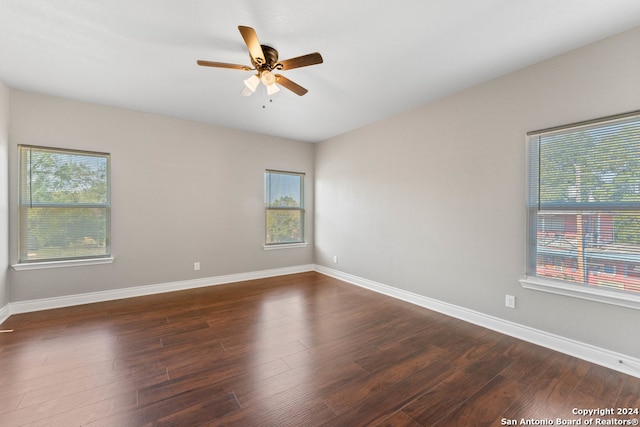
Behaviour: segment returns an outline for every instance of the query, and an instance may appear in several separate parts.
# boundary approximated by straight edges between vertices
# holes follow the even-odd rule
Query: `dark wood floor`
[[[640,380],[335,280],[317,273],[300,274],[166,294],[11,316],[1,327],[15,332],[0,334],[0,426],[49,426],[236,426],[499,426],[523,419],[584,420],[591,418],[572,414],[573,408],[640,408]],[[601,418],[633,419],[615,415]]]

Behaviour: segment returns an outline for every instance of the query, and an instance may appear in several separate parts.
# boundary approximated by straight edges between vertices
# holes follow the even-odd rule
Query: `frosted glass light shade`
[[[244,81],[245,86],[252,92],[256,92],[255,91],[257,87],[260,82],[260,77],[259,79],[257,75],[252,75],[252,76],[245,80]]]
[[[274,83],[274,84],[267,86],[267,91],[268,95],[271,95],[279,91],[280,90],[278,86]]]
[[[275,84],[276,80],[275,76],[269,71],[263,71],[260,76],[260,79],[264,85],[268,87]]]

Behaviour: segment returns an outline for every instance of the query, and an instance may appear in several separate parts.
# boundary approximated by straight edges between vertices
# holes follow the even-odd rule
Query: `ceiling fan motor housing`
[[[265,60],[265,64],[261,66],[257,64],[253,64],[257,69],[261,69],[268,68],[268,70],[273,70],[276,66],[278,62],[278,51],[270,46],[265,45],[261,45]]]

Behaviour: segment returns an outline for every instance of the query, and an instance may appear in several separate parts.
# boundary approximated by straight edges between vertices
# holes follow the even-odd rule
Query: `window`
[[[265,174],[265,217],[266,223],[265,246],[304,243],[304,173],[275,171],[267,170]]]
[[[19,145],[19,152],[19,212],[20,218],[19,257],[20,263],[84,259],[106,257],[110,257],[110,221],[109,154]]]
[[[529,181],[528,216],[529,222],[527,276],[559,283],[577,285],[591,293],[614,291],[626,295],[640,296],[640,277],[630,273],[640,271],[640,112],[578,124],[529,134]]]

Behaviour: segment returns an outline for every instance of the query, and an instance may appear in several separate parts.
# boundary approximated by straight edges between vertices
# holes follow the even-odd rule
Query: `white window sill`
[[[640,309],[640,295],[638,295],[616,290],[576,284],[554,280],[535,277],[525,277],[519,281],[524,288],[578,298],[636,309]]]
[[[306,248],[308,245],[306,241],[302,243],[278,244],[272,245],[265,245],[263,246],[264,250],[276,250],[280,249],[299,248]]]
[[[16,271],[42,269],[82,266],[104,264],[110,264],[114,262],[114,257],[106,257],[104,258],[95,258],[72,260],[37,262],[12,264],[12,268]]]

